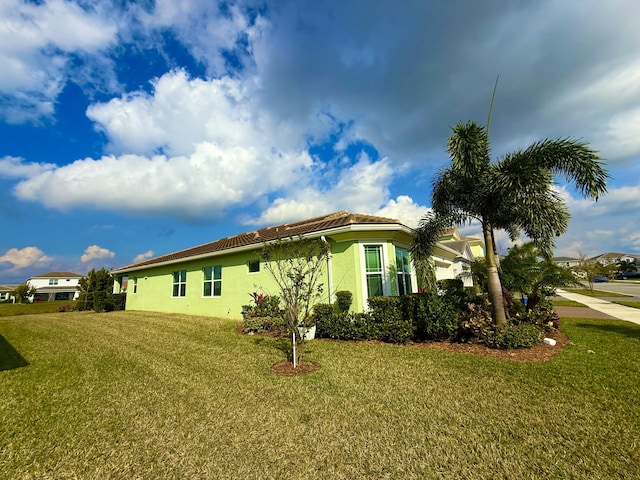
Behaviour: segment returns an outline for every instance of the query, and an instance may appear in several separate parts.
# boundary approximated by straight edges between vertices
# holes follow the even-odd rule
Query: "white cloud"
[[[167,214],[182,218],[209,218],[218,216],[229,206],[248,203],[290,185],[299,184],[301,179],[309,175],[312,161],[307,151],[303,127],[274,120],[254,104],[245,83],[228,78],[208,81],[189,79],[183,71],[169,72],[156,82],[154,94],[135,93],[89,109],[89,116],[97,121],[112,141],[113,150],[139,153],[105,156],[97,160],[89,158],[56,168],[46,164],[35,166],[16,159],[10,159],[13,174],[0,171],[0,175],[21,175],[24,179],[14,189],[20,199],[40,202],[51,208],[95,207],[109,210],[150,214]],[[150,155],[153,151],[163,148],[167,155]],[[341,189],[348,194],[346,186]]]
[[[416,204],[412,198],[406,195],[401,195],[394,199],[390,199],[385,206],[375,212],[375,215],[385,217],[398,219],[404,224],[412,228],[416,228],[421,220],[430,210],[428,207]]]
[[[51,170],[55,169],[56,165],[54,164],[42,163],[31,163],[25,162],[23,158],[7,156],[7,157],[0,158],[0,175],[5,177],[14,178],[23,178],[37,176]]]
[[[146,260],[153,257],[155,255],[154,254],[153,250],[147,250],[149,251],[139,254],[134,258],[132,263],[138,263]]]
[[[0,96],[4,96],[0,116],[10,123],[20,123],[53,114],[55,100],[62,89],[68,77],[70,67],[68,62],[70,54],[91,55],[113,43],[117,32],[115,25],[99,12],[86,10],[74,2],[59,0],[50,0],[41,4],[29,3],[18,0],[6,0],[0,3],[0,45],[0,63],[3,67],[0,71]]]
[[[6,251],[4,255],[0,256],[0,263],[10,263],[13,265],[10,271],[14,271],[40,264],[46,264],[53,259],[45,255],[43,251],[36,247],[30,246],[21,249],[13,248]]]
[[[249,21],[246,15],[237,4],[227,3],[223,12],[217,2],[192,0],[183,0],[179,2],[172,0],[157,0],[152,11],[148,12],[141,9],[133,9],[147,33],[169,28],[184,45],[188,47],[191,54],[197,59],[205,63],[209,74],[216,77],[226,73],[226,60],[223,53],[232,51],[243,60],[247,60],[245,53],[237,49],[237,44],[245,35],[251,39],[259,35],[262,23],[260,16],[256,19],[253,26],[249,26]]]
[[[393,173],[390,163],[387,159],[372,161],[362,152],[357,163],[341,171],[337,180],[324,190],[317,185],[309,185],[304,181],[302,187],[293,186],[287,192],[289,196],[276,199],[258,218],[248,219],[245,223],[259,225],[274,224],[306,218],[341,210],[347,210],[353,213],[373,213],[389,198],[388,185],[391,180]]]
[[[115,255],[115,253],[97,245],[91,245],[85,249],[84,253],[81,257],[81,262],[85,263],[92,260],[108,258],[113,258]]]

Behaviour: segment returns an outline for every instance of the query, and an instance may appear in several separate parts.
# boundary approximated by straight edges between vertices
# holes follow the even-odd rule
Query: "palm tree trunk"
[[[492,307],[492,314],[495,325],[503,325],[507,323],[504,305],[504,300],[501,283],[498,272],[497,263],[497,256],[494,251],[493,244],[493,237],[491,225],[487,222],[483,220],[482,224],[483,228],[483,232],[486,248],[487,275],[489,296]]]

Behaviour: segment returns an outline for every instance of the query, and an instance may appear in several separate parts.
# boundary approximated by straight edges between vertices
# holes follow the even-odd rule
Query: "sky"
[[[495,82],[499,76],[490,129],[493,160],[545,138],[578,138],[599,152],[611,176],[607,194],[596,203],[584,199],[560,176],[555,186],[573,215],[567,232],[556,240],[555,256],[595,255],[610,251],[640,254],[640,3],[635,0],[442,1],[310,0],[223,1],[205,0],[78,0],[0,1],[0,284],[16,284],[49,270],[86,273],[92,268],[113,268],[258,228],[342,210],[397,218],[413,227],[429,209],[433,176],[449,163],[445,142],[458,121],[486,124]],[[477,224],[462,228],[463,235],[481,235]],[[505,254],[510,241],[499,233],[498,248]]]

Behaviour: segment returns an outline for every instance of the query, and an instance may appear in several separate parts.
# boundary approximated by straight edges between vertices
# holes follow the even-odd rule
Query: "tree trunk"
[[[507,323],[504,305],[504,300],[501,283],[498,272],[496,257],[493,246],[493,237],[491,225],[483,221],[483,234],[486,247],[486,252],[488,291],[492,307],[492,315],[495,325],[503,325]]]

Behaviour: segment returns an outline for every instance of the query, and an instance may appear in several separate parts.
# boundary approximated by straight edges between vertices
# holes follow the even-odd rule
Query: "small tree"
[[[263,248],[263,256],[267,261],[265,267],[275,281],[280,291],[280,295],[284,308],[284,318],[287,331],[292,340],[291,348],[293,365],[296,369],[298,361],[302,354],[301,348],[296,349],[297,344],[302,346],[303,339],[298,328],[305,325],[310,321],[313,306],[321,297],[323,290],[321,275],[329,253],[329,245],[321,240],[307,239],[301,237],[297,239],[287,240],[279,239]]]
[[[16,298],[17,303],[24,303],[30,297],[36,294],[36,288],[28,283],[29,282],[24,282],[16,287],[16,288],[9,293]]]
[[[113,293],[113,277],[104,267],[99,270],[92,269],[87,275],[79,280],[79,287],[80,293],[75,307],[79,310],[93,310],[97,312],[110,311],[122,308],[121,303]]]
[[[509,253],[501,262],[501,277],[505,288],[510,291],[520,293],[522,298],[527,297],[527,310],[535,309],[546,297],[559,287],[581,286],[580,282],[575,278],[571,272],[555,264],[551,259],[542,257],[533,242],[529,242],[522,245],[516,245],[509,249]]]

